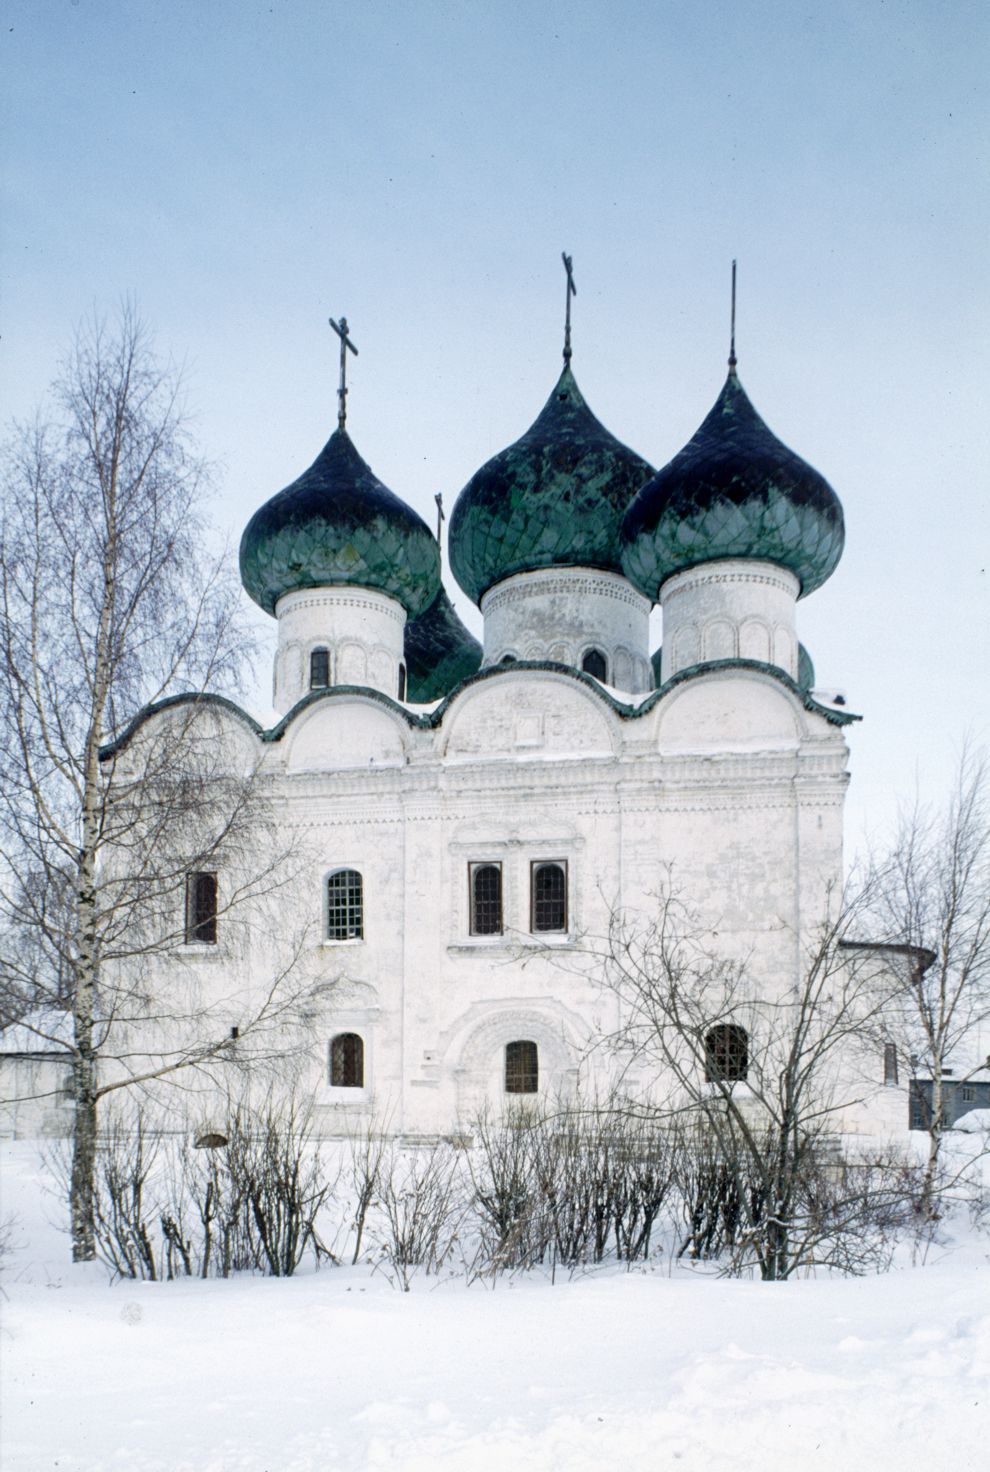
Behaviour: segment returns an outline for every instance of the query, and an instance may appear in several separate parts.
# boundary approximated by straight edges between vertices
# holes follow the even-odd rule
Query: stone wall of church
[[[663,614],[662,681],[699,663],[738,658],[750,659],[778,666],[795,680],[797,676],[798,644],[795,623],[795,606],[799,591],[798,579],[785,568],[751,559],[725,559],[705,563],[676,574],[664,583],[659,593]]]
[[[305,589],[288,593],[277,604],[278,640],[273,679],[273,705],[283,715],[313,687],[313,652],[326,651],[325,676],[321,666],[317,686],[344,684],[369,687],[395,697],[399,694],[406,612],[398,601],[378,591],[341,586]]]
[[[279,824],[268,840],[292,856],[299,872],[268,903],[261,941],[248,942],[234,915],[220,917],[216,946],[182,946],[162,985],[227,998],[247,1016],[301,937],[305,940],[294,967],[309,1007],[307,1085],[324,1132],[342,1134],[376,1117],[405,1135],[467,1130],[480,1108],[505,1106],[506,1045],[523,1040],[536,1046],[539,1098],[603,1092],[618,1063],[607,1042],[622,1026],[619,1003],[603,981],[602,940],[620,910],[645,933],[664,891],[672,888],[729,957],[743,964],[756,997],[784,997],[803,966],[802,950],[842,872],[841,825],[847,753],[842,734],[769,674],[727,668],[696,676],[635,716],[621,715],[599,691],[568,674],[505,667],[467,685],[452,699],[437,727],[418,726],[368,694],[330,692],[303,707],[278,739],[262,744],[231,717],[231,743],[254,742]],[[566,917],[558,928],[540,931],[534,907],[534,876],[547,864],[563,875]],[[345,934],[331,924],[331,880],[342,875],[359,876],[361,923]],[[498,871],[501,926],[486,933],[471,905],[477,867]],[[363,1054],[360,1080],[334,1081],[331,1066],[333,1039],[358,1036]],[[246,875],[220,878],[232,890]]]
[[[654,686],[649,658],[649,603],[622,577],[614,573],[576,568],[556,568],[524,573],[506,579],[484,594],[480,604],[484,619],[484,666],[495,665],[504,660],[551,660],[581,669],[588,655],[597,650],[604,660],[603,682],[628,693],[644,693]]]

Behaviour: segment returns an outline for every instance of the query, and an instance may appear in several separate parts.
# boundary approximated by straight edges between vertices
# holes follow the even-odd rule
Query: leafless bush
[[[317,1226],[318,1216],[334,1192],[338,1178],[327,1178],[319,1150],[313,1144],[309,1115],[290,1100],[283,1105],[271,1104],[258,1116],[236,1119],[228,1136],[226,1167],[232,1176],[233,1194],[241,1198],[246,1233],[253,1234],[255,1264],[274,1277],[292,1276],[309,1247],[318,1261],[334,1257],[321,1238]]]
[[[496,1123],[485,1114],[473,1126],[478,1145],[471,1167],[474,1208],[481,1222],[481,1259],[491,1271],[546,1263],[571,1267],[603,1260],[613,1248],[621,1260],[632,1261],[649,1253],[654,1224],[671,1187],[671,1150],[668,1135],[650,1122],[637,1119],[614,1107],[579,1110],[564,1108],[547,1112],[517,1112]]]
[[[152,1129],[139,1111],[112,1118],[98,1140],[94,1224],[98,1255],[117,1277],[151,1280],[229,1275],[237,1271],[259,1271],[272,1276],[291,1276],[309,1250],[318,1262],[333,1256],[321,1236],[318,1219],[333,1197],[338,1177],[329,1177],[311,1135],[307,1115],[290,1100],[255,1114],[243,1107],[232,1110],[224,1126],[223,1145],[208,1149],[193,1149],[188,1140],[164,1137]],[[65,1149],[49,1151],[48,1163],[62,1188],[71,1168]]]
[[[368,1215],[379,1189],[383,1167],[389,1155],[387,1125],[371,1119],[364,1132],[350,1136],[350,1178],[354,1201],[354,1215],[353,1220],[354,1244],[352,1264],[356,1264],[360,1258]]]
[[[383,1267],[390,1281],[408,1292],[419,1269],[428,1275],[438,1273],[452,1257],[467,1207],[457,1152],[450,1143],[442,1141],[421,1150],[403,1150],[391,1143],[380,1162],[376,1205],[378,1210],[368,1232],[375,1240],[377,1264]]]

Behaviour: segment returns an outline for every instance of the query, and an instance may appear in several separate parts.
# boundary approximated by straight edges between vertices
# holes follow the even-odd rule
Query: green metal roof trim
[[[733,368],[714,406],[690,442],[640,490],[624,518],[622,563],[626,576],[644,595],[656,600],[661,584],[675,572],[718,558],[760,558],[792,570],[799,579],[801,597],[823,584],[838,563],[844,545],[844,523],[841,504],[825,478],[776,438],[754,409]]]
[[[610,434],[589,409],[567,365],[543,409],[527,433],[480,468],[459,495],[452,511],[448,542],[451,569],[460,586],[477,604],[487,589],[513,574],[557,566],[581,566],[621,572],[620,524],[627,507],[653,471],[649,463]]]
[[[152,716],[171,708],[191,703],[215,707],[226,711],[248,726],[252,733],[264,741],[265,729],[247,712],[230,698],[219,694],[190,692],[172,695],[142,707],[119,733],[99,748],[99,759],[104,762],[114,756],[125,747],[139,728]]]
[[[643,717],[672,690],[696,677],[733,670],[750,670],[773,678],[799,699],[804,708],[825,718],[830,723],[841,727],[862,720],[862,716],[822,705],[777,666],[746,659],[729,659],[694,665],[681,671],[637,705],[621,702],[589,675],[570,666],[550,661],[519,661],[487,667],[461,680],[431,713],[413,714],[391,696],[367,686],[337,685],[306,693],[274,727],[265,729],[244,710],[226,697],[194,694],[172,696],[141,709],[117,737],[100,749],[100,760],[107,760],[121,750],[144,722],[162,710],[181,703],[198,701],[219,705],[244,722],[263,744],[278,742],[298,715],[315,703],[357,696],[378,704],[399,716],[411,729],[437,729],[455,698],[472,686],[518,671],[564,676],[584,686],[625,721]]]
[[[814,666],[809,653],[804,645],[799,643],[797,685],[803,691],[810,691],[814,685],[815,677]],[[662,651],[662,645],[651,655],[651,663],[656,689],[661,687]]]
[[[430,703],[440,698],[461,681],[479,670],[483,652],[481,644],[468,630],[453,607],[445,590],[442,586],[431,606],[422,614],[406,623],[404,637],[404,651],[407,670],[407,699],[414,703]]]
[[[274,613],[277,600],[289,591],[316,586],[349,585],[379,590],[398,600],[413,618],[428,609],[440,585],[439,546],[423,519],[381,483],[357,451],[345,430],[336,430],[308,471],[257,510],[244,532],[240,547],[241,580],[250,597],[268,613]]]

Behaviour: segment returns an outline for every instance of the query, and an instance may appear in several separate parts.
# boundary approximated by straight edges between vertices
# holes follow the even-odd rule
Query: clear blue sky
[[[939,786],[965,733],[990,740],[990,416],[987,411],[990,13],[984,0],[831,0],[811,3],[451,0],[3,0],[2,16],[4,211],[2,245],[3,394],[9,413],[31,413],[79,319],[132,295],[164,351],[184,363],[201,446],[224,467],[214,515],[235,542],[251,511],[311,462],[335,423],[336,352],[326,316],[347,314],[361,355],[352,367],[349,429],[376,473],[430,519],[436,489],[449,506],[472,471],[533,421],[559,370],[565,248],[575,259],[575,372],[593,408],[614,432],[659,466],[690,437],[721,387],[727,346],[729,260],[740,259],[738,342],[741,378],[770,427],[831,479],[847,510],[847,553],[830,583],[799,606],[799,627],[823,682],[842,686],[865,723],[853,730],[850,840],[887,822],[896,793]]]

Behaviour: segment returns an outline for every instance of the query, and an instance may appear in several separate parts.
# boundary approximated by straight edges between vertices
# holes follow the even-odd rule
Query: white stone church
[[[322,1131],[348,1131],[375,1113],[407,1136],[463,1129],[485,1103],[574,1096],[607,1080],[611,1061],[597,1043],[618,1025],[617,1002],[581,958],[587,935],[604,933],[616,909],[648,910],[671,871],[690,905],[769,995],[783,995],[795,981],[803,940],[821,920],[829,888],[840,883],[849,714],[840,697],[820,692],[797,630],[797,605],[831,575],[843,550],[843,510],[825,479],[777,439],[750,404],[731,356],[727,380],[696,434],[659,472],[609,432],[583,400],[566,350],[563,371],[530,429],[476,472],[455,501],[449,523],[449,571],[484,616],[483,646],[466,631],[442,586],[439,542],[421,518],[376,478],[341,423],[308,470],[256,511],[243,534],[239,560],[246,593],[278,622],[273,691],[279,724],[264,731],[246,714],[224,710],[228,738],[267,774],[283,834],[313,861],[283,900],[286,931],[310,924],[304,966],[322,1000],[309,1081]],[[272,956],[238,946],[227,931],[221,868],[188,875],[182,967],[230,996],[264,985]],[[712,1031],[712,1059],[723,1072],[744,1079],[750,1039],[737,1027]],[[662,608],[662,650],[649,648],[650,613]]]

